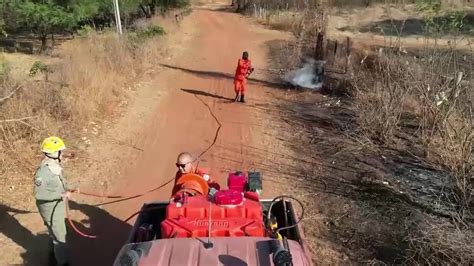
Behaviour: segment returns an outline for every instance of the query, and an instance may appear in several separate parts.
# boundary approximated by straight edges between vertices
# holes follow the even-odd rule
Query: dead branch
[[[21,84],[19,85],[11,92],[6,96],[2,98],[0,98],[0,103],[12,97],[16,92],[22,88],[24,84]]]
[[[28,123],[23,120],[21,120],[19,121],[18,122],[27,126],[37,131],[39,131],[41,130],[36,127]]]
[[[32,116],[28,117],[18,118],[12,119],[0,120],[0,123],[17,122],[20,122],[26,120],[35,118],[38,116]]]

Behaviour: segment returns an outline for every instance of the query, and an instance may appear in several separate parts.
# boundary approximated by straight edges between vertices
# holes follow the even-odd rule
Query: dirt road
[[[271,94],[276,88],[265,76],[266,60],[266,41],[287,38],[283,33],[264,29],[250,20],[234,13],[215,9],[211,7],[195,9],[180,25],[180,33],[173,35],[169,41],[169,57],[163,61],[157,60],[158,74],[153,76],[138,94],[128,113],[103,137],[112,136],[133,143],[134,148],[108,146],[94,152],[104,158],[117,156],[116,163],[108,163],[104,175],[92,177],[83,190],[96,189],[98,180],[107,183],[108,193],[123,195],[135,195],[156,187],[174,177],[176,155],[183,151],[189,151],[196,155],[202,154],[200,166],[209,168],[213,177],[223,183],[229,170],[256,168],[260,170],[270,164],[266,161],[272,157],[265,152],[280,149],[269,132],[274,131],[266,113],[258,108],[272,100]],[[79,215],[87,215],[90,228],[84,231],[100,232],[101,237],[94,241],[71,235],[74,260],[76,265],[109,265],[126,238],[130,225],[121,221],[140,208],[144,201],[168,199],[173,184],[136,199],[105,205],[101,208],[75,204],[73,208],[80,210],[81,214],[75,213],[76,220],[80,220]],[[233,75],[237,61],[244,50],[248,51],[256,69],[244,104],[233,102]],[[266,196],[278,194],[279,186],[264,181],[264,192]],[[264,172],[265,180],[270,180],[277,174]]]

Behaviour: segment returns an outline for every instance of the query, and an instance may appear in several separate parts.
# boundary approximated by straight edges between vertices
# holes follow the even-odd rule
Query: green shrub
[[[138,37],[144,39],[149,39],[157,36],[161,36],[165,34],[165,30],[161,27],[157,25],[153,25],[143,29],[142,29],[138,31],[137,32]]]
[[[138,45],[144,42],[149,39],[159,36],[165,35],[166,34],[165,30],[161,27],[157,25],[153,25],[147,27],[143,29],[140,29],[134,32],[131,32],[127,34],[127,38],[132,47],[138,47]]]
[[[79,36],[87,36],[93,32],[94,32],[94,29],[89,25],[84,25],[77,31]]]
[[[35,76],[38,72],[45,73],[48,71],[48,66],[40,61],[35,61],[32,66],[29,72],[29,76],[31,77]]]

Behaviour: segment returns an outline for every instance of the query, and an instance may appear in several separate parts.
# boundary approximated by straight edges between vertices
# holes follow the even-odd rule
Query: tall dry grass
[[[432,191],[440,194],[447,206],[456,206],[457,213],[443,224],[425,217],[422,225],[416,228],[410,238],[410,259],[419,263],[450,264],[470,264],[474,262],[472,254],[474,250],[472,226],[473,215],[472,210],[474,191],[473,187],[474,165],[473,149],[474,139],[474,108],[471,72],[474,59],[471,53],[462,52],[454,46],[448,49],[431,46],[416,52],[418,56],[408,55],[397,47],[384,48],[366,58],[364,63],[353,72],[354,94],[354,105],[359,128],[367,140],[372,140],[375,145],[407,152],[438,169],[449,173],[450,178],[444,191]]]
[[[85,38],[64,45],[64,51],[63,62],[57,66],[56,74],[58,78],[58,82],[63,85],[62,92],[62,101],[65,105],[63,108],[67,115],[64,119],[78,125],[91,120],[92,117],[100,116],[107,117],[113,114],[113,110],[126,88],[131,83],[143,72],[142,63],[136,58],[135,52],[125,40],[119,39],[113,35],[103,35],[93,34]]]
[[[424,51],[419,59],[414,59],[410,56],[406,56],[397,49],[384,49],[388,52],[378,55],[374,61],[354,74],[355,102],[360,127],[370,139],[376,140],[379,144],[390,145],[398,142],[397,136],[404,135],[406,140],[414,147],[419,147],[425,160],[429,161],[435,166],[449,171],[453,177],[453,184],[456,189],[455,198],[461,209],[466,210],[472,202],[472,181],[474,162],[472,146],[474,142],[473,111],[474,107],[473,102],[472,80],[467,76],[472,70],[472,56],[464,55],[453,47],[447,51],[432,47]],[[471,65],[466,65],[464,61]]]
[[[135,83],[159,57],[159,37],[148,36],[138,42],[125,36],[118,38],[114,32],[97,33],[93,32],[86,36],[78,38],[62,45],[56,58],[50,58],[38,65],[47,65],[48,73],[40,71],[30,80],[15,80],[7,71],[0,75],[0,99],[14,92],[9,98],[0,102],[0,180],[3,185],[0,189],[0,202],[11,203],[19,201],[29,202],[32,172],[37,165],[39,157],[39,144],[42,139],[50,135],[57,135],[67,139],[69,146],[78,147],[86,145],[81,140],[84,131],[91,123],[106,119],[110,121],[120,110],[127,97],[127,93]]]

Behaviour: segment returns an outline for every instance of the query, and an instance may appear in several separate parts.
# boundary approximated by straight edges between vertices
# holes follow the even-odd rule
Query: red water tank
[[[231,208],[217,205],[216,203],[210,203],[206,196],[199,195],[190,198],[178,208],[176,202],[170,202],[167,208],[166,218],[161,224],[162,238],[185,237],[205,237],[208,235],[209,221],[209,215],[211,215],[211,236],[266,236],[266,231],[263,222],[262,206],[258,200],[246,199],[241,199],[241,204]],[[235,202],[236,198],[230,197],[230,200]],[[236,191],[231,194],[236,195]]]
[[[243,193],[236,190],[221,190],[217,192],[216,192],[214,196],[214,200],[217,205],[222,206],[233,206],[240,205],[243,201]]]
[[[233,172],[235,173],[230,173],[228,177],[228,188],[231,190],[237,190],[235,191],[243,192],[245,189],[247,182],[247,176],[242,172]]]

